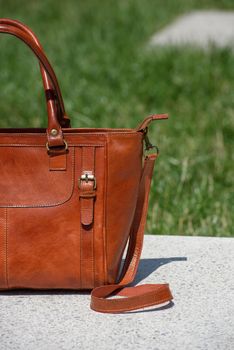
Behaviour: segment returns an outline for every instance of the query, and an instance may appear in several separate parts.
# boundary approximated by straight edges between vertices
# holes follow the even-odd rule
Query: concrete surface
[[[165,350],[177,349],[184,350],[209,349],[214,350],[219,349],[234,350],[234,239],[227,238],[182,237],[170,236],[146,236],[143,254],[136,282],[169,282],[174,295],[174,303],[169,306],[123,314],[112,315],[95,313],[89,309],[89,295],[84,293],[22,292],[9,292],[0,294],[0,349],[34,350],[87,349],[142,349],[146,350],[155,349]]]
[[[151,45],[166,45],[171,44],[175,45],[188,44],[202,47],[203,48],[207,48],[211,44],[221,47],[231,46],[233,49],[234,45],[234,11],[219,11],[211,10],[209,11],[195,11],[180,17],[170,25],[153,36],[151,41]]]

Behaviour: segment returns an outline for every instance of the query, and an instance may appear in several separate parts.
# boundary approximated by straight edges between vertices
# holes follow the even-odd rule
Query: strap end
[[[169,117],[169,115],[165,113],[166,114],[153,114],[145,118],[141,124],[135,129],[138,131],[143,131],[148,127],[151,122],[157,120],[161,120],[168,119]]]

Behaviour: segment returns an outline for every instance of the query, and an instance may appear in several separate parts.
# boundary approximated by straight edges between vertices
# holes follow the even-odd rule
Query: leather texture
[[[46,98],[48,117],[48,129],[0,129],[0,194],[0,290],[25,288],[36,289],[92,289],[91,300],[91,309],[101,312],[123,312],[170,301],[172,296],[168,285],[147,285],[134,287],[129,286],[134,280],[140,257],[147,211],[150,186],[156,154],[146,156],[143,163],[143,146],[149,124],[154,120],[167,118],[167,115],[154,115],[146,118],[137,129],[91,129],[71,128],[69,119],[65,112],[62,96],[56,76],[37,38],[30,28],[17,21],[9,19],[0,19],[0,33],[14,35],[28,45],[39,61]],[[122,270],[121,266],[124,250],[128,245],[128,250]]]

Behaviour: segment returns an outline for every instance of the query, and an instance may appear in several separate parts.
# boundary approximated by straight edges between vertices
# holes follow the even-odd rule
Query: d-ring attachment
[[[148,127],[146,127],[144,131],[144,135],[145,147],[145,152],[150,151],[150,150],[155,149],[157,154],[159,154],[159,148],[155,145],[153,145],[149,139],[148,134]]]
[[[68,143],[64,140],[63,139],[64,145],[64,150],[67,151],[68,149]],[[46,144],[46,148],[49,153],[51,150],[51,148],[49,146],[48,141]]]

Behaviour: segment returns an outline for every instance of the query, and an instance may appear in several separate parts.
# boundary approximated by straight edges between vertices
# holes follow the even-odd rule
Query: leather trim
[[[109,160],[108,156],[109,148],[109,144],[107,139],[105,150],[105,169],[104,178],[105,176],[104,184],[103,203],[103,214],[104,212],[102,224],[103,224],[103,255],[104,259],[103,263],[104,277],[104,284],[108,283],[108,274],[107,255],[107,198],[108,182],[108,178]]]
[[[0,147],[44,147],[45,149],[45,145],[39,144],[0,144]],[[103,147],[103,145],[101,144],[95,145],[97,144],[73,144],[69,143],[68,146],[69,147],[92,147],[90,146],[97,147]]]
[[[8,289],[8,276],[7,278],[8,272],[8,263],[7,259],[8,243],[7,236],[8,232],[7,227],[7,209],[5,208],[1,208],[0,211],[0,289],[5,288],[3,289]]]
[[[80,205],[80,234],[81,256],[81,262],[82,266],[81,275],[81,287],[85,289],[91,288],[94,284],[94,278],[95,274],[94,265],[95,260],[94,251],[94,229],[93,225],[94,217],[94,206],[95,202],[96,190],[94,187],[94,182],[90,181],[86,182],[82,181],[80,185],[79,195]],[[95,169],[95,147],[82,147],[81,166],[81,174],[86,171],[90,172],[92,175],[96,176]],[[84,197],[88,193],[92,195],[86,198]]]
[[[8,269],[8,210],[9,209],[5,208],[5,276],[7,288],[9,288],[9,284]]]

